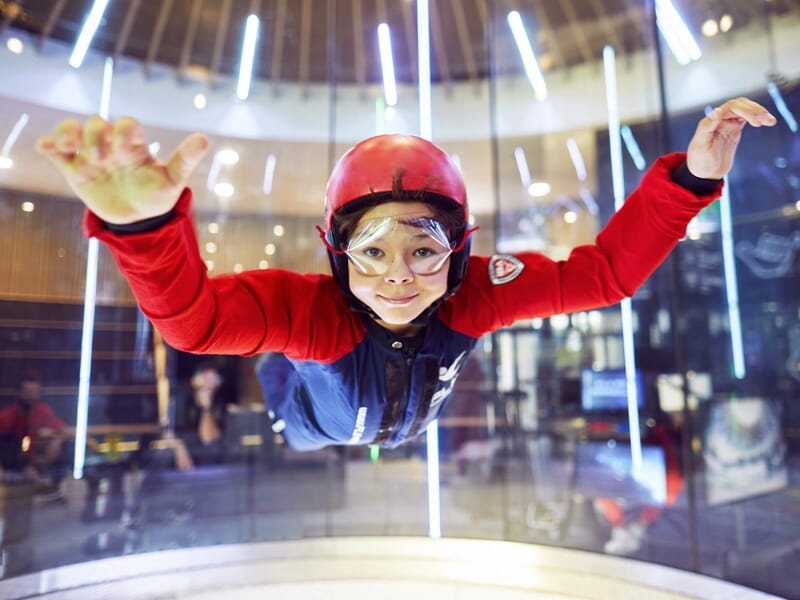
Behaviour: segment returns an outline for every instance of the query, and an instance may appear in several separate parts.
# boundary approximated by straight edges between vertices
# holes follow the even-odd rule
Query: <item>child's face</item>
[[[445,252],[436,240],[419,228],[402,223],[409,219],[432,218],[435,214],[427,204],[420,202],[390,202],[378,206],[365,213],[355,228],[356,233],[366,221],[386,218],[397,219],[399,224],[386,230],[380,237],[358,251],[370,261],[366,273],[348,260],[350,289],[357,298],[372,309],[380,318],[380,322],[390,330],[400,332],[424,310],[446,292],[450,259],[448,254],[445,261],[435,261],[435,254]],[[419,275],[434,268],[433,273]],[[372,264],[379,264],[381,268],[374,268]],[[377,270],[386,270],[378,275]]]

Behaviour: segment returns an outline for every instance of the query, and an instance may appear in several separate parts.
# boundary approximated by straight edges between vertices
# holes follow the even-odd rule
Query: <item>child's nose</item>
[[[384,277],[387,283],[402,284],[409,283],[414,280],[414,273],[402,255],[398,254],[391,262],[387,271]]]

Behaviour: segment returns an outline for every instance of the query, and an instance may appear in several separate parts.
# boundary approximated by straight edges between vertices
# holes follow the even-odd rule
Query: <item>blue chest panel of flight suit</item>
[[[394,447],[422,432],[428,423],[438,417],[450,396],[457,377],[478,339],[451,331],[434,316],[420,338],[397,338],[373,323],[367,323],[368,333],[351,351],[333,363],[323,364],[313,361],[285,361],[287,366],[291,363],[284,387],[279,389],[265,377],[263,368],[258,370],[268,406],[285,425],[282,433],[291,447],[298,450],[309,450],[337,444],[378,444],[384,447]]]

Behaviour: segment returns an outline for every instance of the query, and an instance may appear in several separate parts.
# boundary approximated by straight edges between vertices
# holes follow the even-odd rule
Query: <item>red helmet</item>
[[[346,206],[367,198],[379,198],[382,193],[390,198],[396,178],[400,175],[403,190],[412,193],[424,192],[428,199],[439,199],[453,203],[462,208],[464,222],[468,222],[468,210],[465,186],[460,171],[445,152],[430,141],[412,135],[387,134],[369,138],[357,144],[342,156],[333,171],[327,185],[325,214],[326,229],[330,230],[334,213]]]
[[[464,229],[451,233],[456,248],[451,255],[446,295],[428,308],[415,322],[423,322],[444,300],[458,289],[466,273],[470,246],[467,225],[469,217],[465,185],[460,170],[443,150],[431,142],[417,136],[394,134],[373,136],[357,144],[345,153],[335,166],[328,182],[326,194],[324,240],[326,244],[333,274],[354,309],[371,311],[355,298],[349,290],[347,258],[335,250],[341,247],[342,242],[333,224],[334,214],[343,209],[356,210],[364,203],[384,200],[388,202],[398,199],[394,189],[397,184],[408,199],[436,203],[463,211]]]

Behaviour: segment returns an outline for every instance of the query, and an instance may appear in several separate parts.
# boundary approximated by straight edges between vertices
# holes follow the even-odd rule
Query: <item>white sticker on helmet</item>
[[[524,270],[524,263],[516,257],[509,255],[495,255],[491,257],[489,264],[489,275],[493,284],[498,285],[507,283],[515,279]]]

